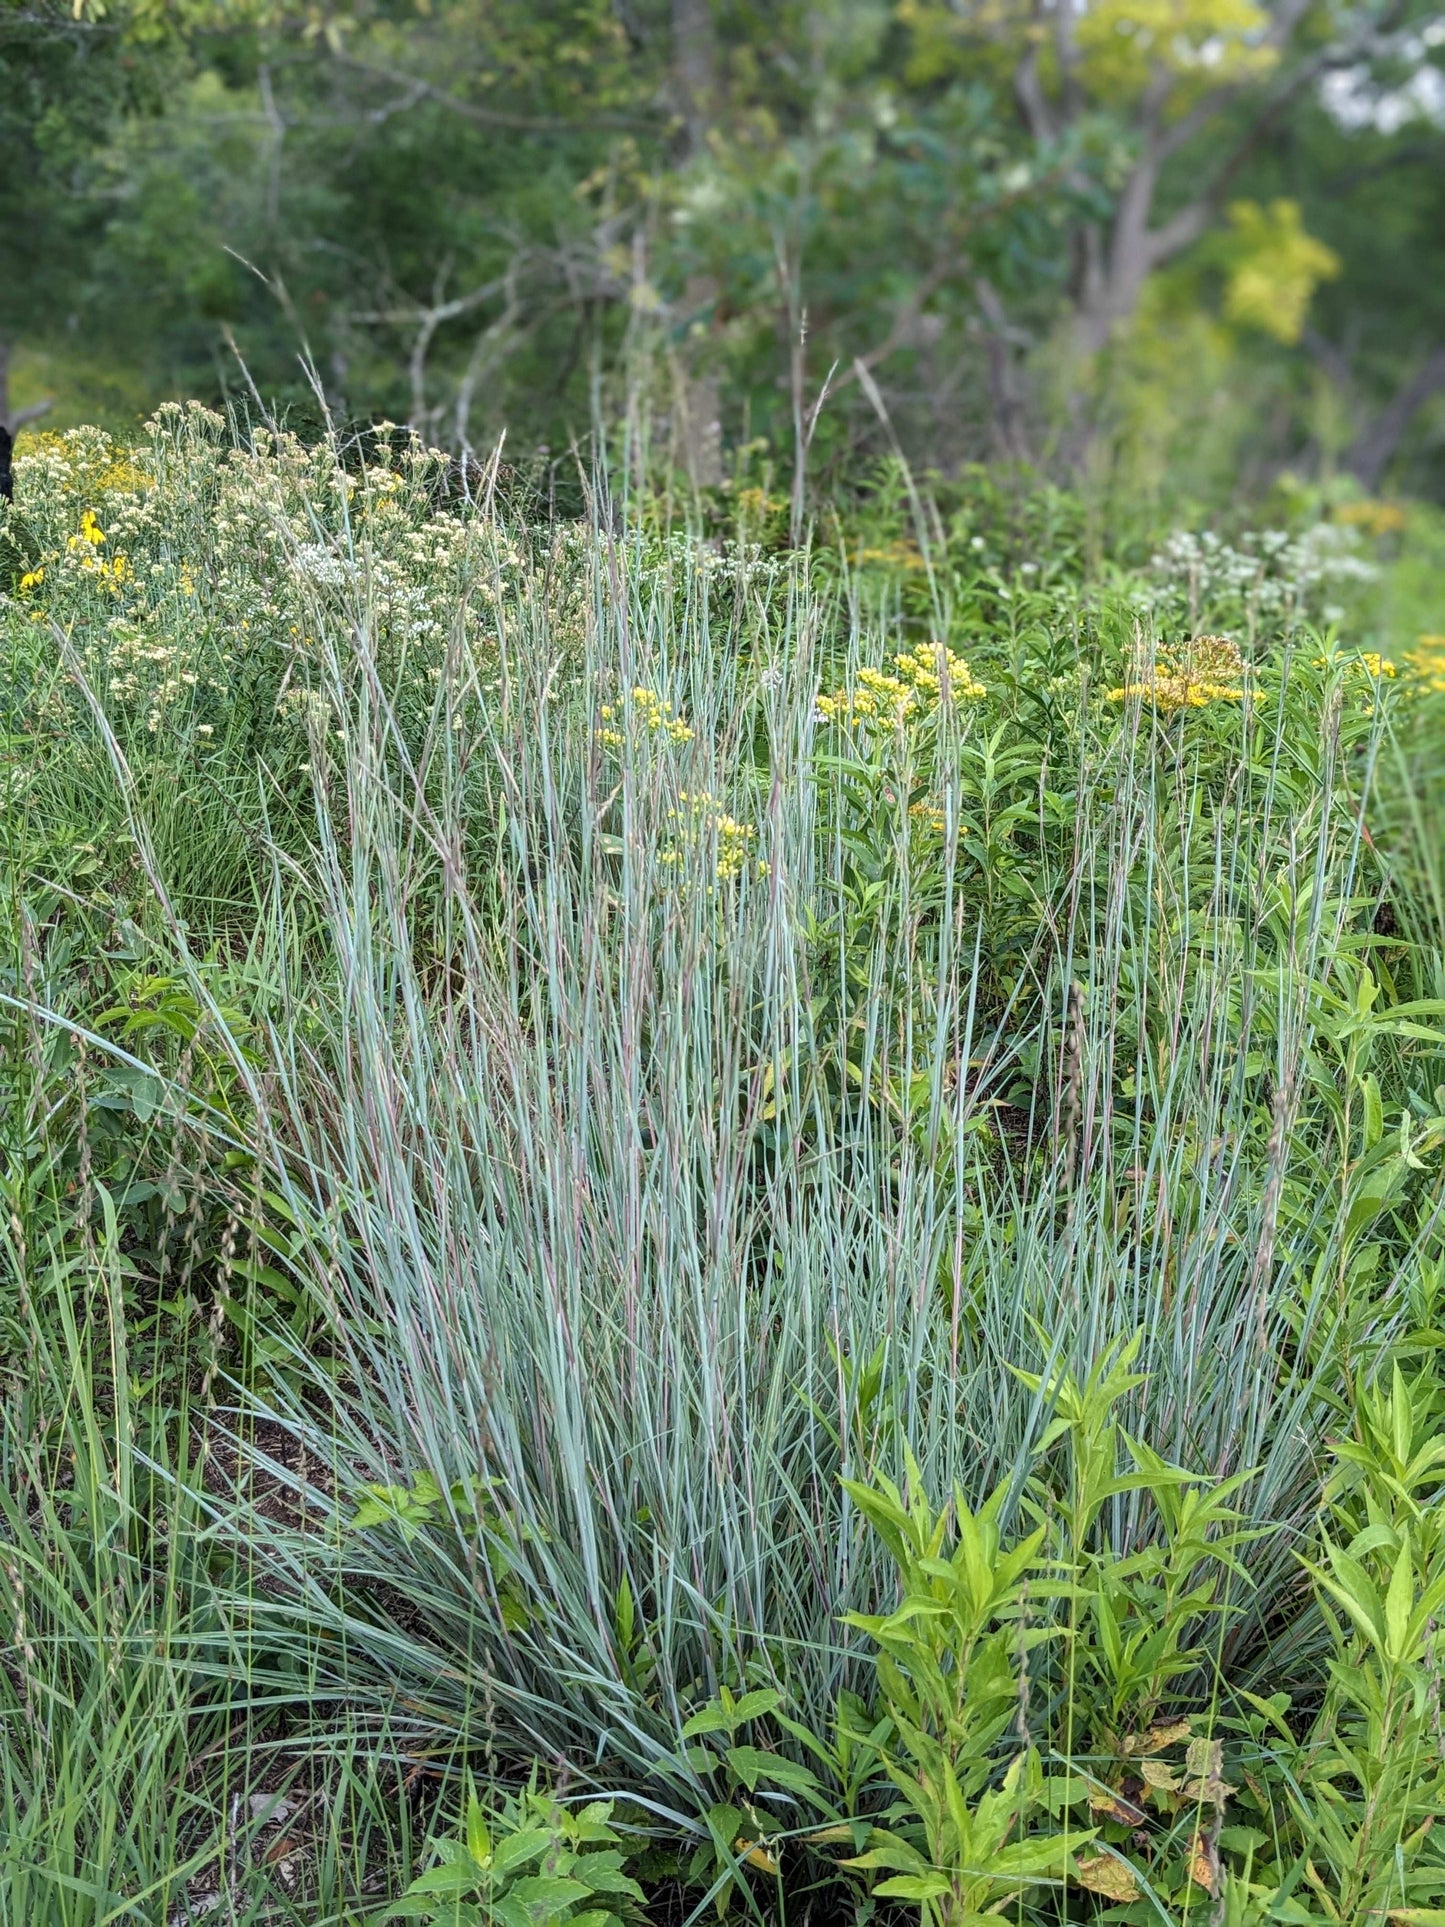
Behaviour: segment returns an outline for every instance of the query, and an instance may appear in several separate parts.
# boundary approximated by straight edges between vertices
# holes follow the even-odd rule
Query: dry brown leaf
[[[1101,1788],[1091,1793],[1089,1799],[1090,1809],[1131,1827],[1141,1825],[1146,1817],[1144,1811],[1122,1794],[1106,1788]]]
[[[1188,1718],[1171,1723],[1158,1724],[1152,1727],[1139,1740],[1140,1750],[1146,1754],[1154,1754],[1189,1738],[1191,1726]]]
[[[1237,1789],[1234,1785],[1214,1777],[1187,1781],[1179,1790],[1186,1800],[1212,1805],[1221,1810],[1225,1807],[1228,1799]]]
[[[1185,1798],[1214,1806],[1222,1811],[1236,1787],[1222,1779],[1223,1746],[1219,1741],[1196,1740],[1190,1742],[1186,1757],[1186,1769],[1191,1776],[1180,1790]]]
[[[1196,1831],[1191,1846],[1188,1864],[1188,1875],[1191,1882],[1202,1888],[1213,1898],[1217,1897],[1220,1889],[1221,1869],[1216,1848],[1212,1840]]]
[[[1103,1854],[1080,1860],[1076,1863],[1076,1873],[1079,1884],[1089,1890],[1113,1901],[1124,1904],[1140,1898],[1140,1891],[1131,1870],[1127,1864],[1111,1855]]]

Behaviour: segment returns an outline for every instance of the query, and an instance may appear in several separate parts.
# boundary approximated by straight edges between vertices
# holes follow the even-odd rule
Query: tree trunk
[[[53,397],[46,397],[17,411],[12,411],[10,404],[9,380],[13,343],[0,337],[0,424],[12,438],[24,426],[48,413],[53,405]]]
[[[683,124],[688,159],[704,153],[718,107],[718,46],[709,0],[671,0],[673,92]],[[722,481],[721,390],[717,374],[698,364],[698,345],[684,340],[673,364],[679,451],[693,486],[708,489]],[[692,311],[715,302],[719,290],[709,276],[695,276],[682,295],[685,308]]]
[[[975,281],[975,293],[986,324],[985,342],[992,436],[998,453],[1007,460],[1027,465],[1032,460],[1023,395],[1020,389],[1015,347],[1028,345],[1027,337],[1012,326],[997,292],[984,276]]]
[[[1360,432],[1343,458],[1343,466],[1355,475],[1367,492],[1373,494],[1394,457],[1415,414],[1435,393],[1445,388],[1445,344],[1433,350],[1411,379],[1404,384],[1370,424]]]
[[[674,364],[674,384],[678,434],[677,443],[684,467],[694,487],[712,488],[723,480],[721,417],[721,386],[717,373],[706,364],[706,343],[687,340],[680,344]],[[692,313],[716,301],[718,285],[708,276],[694,276],[688,281],[683,298],[684,307]]]
[[[673,89],[684,126],[689,157],[703,149],[717,108],[717,44],[709,0],[672,0]]]
[[[1076,348],[1083,358],[1090,358],[1105,347],[1118,325],[1134,316],[1147,277],[1156,261],[1149,223],[1158,176],[1158,164],[1149,142],[1145,152],[1127,179],[1111,223],[1106,244],[1086,246],[1084,272],[1074,330]]]

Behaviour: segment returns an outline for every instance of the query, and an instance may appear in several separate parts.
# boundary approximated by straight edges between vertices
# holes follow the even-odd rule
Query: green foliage
[[[1040,1553],[1042,1528],[1007,1551],[1001,1550],[998,1518],[1006,1493],[999,1487],[976,1516],[959,1493],[954,1508],[955,1550],[945,1552],[946,1519],[933,1517],[918,1491],[922,1474],[910,1458],[911,1504],[886,1480],[873,1489],[849,1481],[848,1494],[885,1543],[898,1568],[901,1601],[887,1616],[850,1614],[849,1622],[879,1645],[878,1687],[891,1731],[881,1750],[885,1769],[900,1797],[889,1826],[871,1831],[866,1850],[847,1864],[890,1873],[873,1890],[879,1897],[916,1901],[924,1923],[969,1927],[1015,1902],[1037,1882],[1060,1884],[1071,1868],[1071,1848],[1089,1844],[1091,1831],[1071,1838],[1046,1824],[1051,1792],[1028,1734],[1020,1688],[1031,1650],[1057,1636],[1053,1626],[1029,1624],[1030,1603],[1055,1591]],[[994,1769],[994,1755],[1010,1728],[1019,1742],[1000,1780]]]
[[[1009,1545],[997,1524],[1009,1501],[1002,1487],[974,1514],[960,1492],[946,1515],[932,1512],[910,1455],[907,1495],[887,1479],[847,1489],[897,1566],[898,1601],[889,1613],[851,1618],[876,1645],[877,1755],[899,1797],[847,1866],[878,1875],[873,1895],[917,1902],[923,1921],[982,1922],[1006,1899],[1030,1919],[1059,1918],[1050,1890],[1066,1882],[1117,1906],[1107,1919],[1187,1919],[1208,1909],[1231,1920],[1429,1919],[1445,1870],[1429,1838],[1441,1793],[1440,1684],[1434,1638],[1441,1597],[1439,1388],[1433,1374],[1361,1392],[1353,1437],[1338,1442],[1319,1562],[1305,1561],[1328,1611],[1327,1688],[1309,1731],[1299,1736],[1281,1717],[1289,1699],[1243,1696],[1253,1711],[1231,1718],[1198,1650],[1183,1654],[1182,1641],[1208,1611],[1237,1620],[1243,1600],[1218,1593],[1220,1577],[1246,1578],[1240,1557],[1248,1540],[1224,1502],[1246,1474],[1209,1489],[1122,1435],[1114,1410],[1136,1381],[1126,1370],[1137,1340],[1082,1387],[1063,1385],[1039,1452],[1068,1437],[1072,1470],[1053,1519]],[[1111,1496],[1146,1489],[1166,1521],[1166,1544],[1135,1557],[1069,1558]],[[1093,1678],[1120,1678],[1121,1661],[1148,1652],[1149,1677],[1134,1675],[1082,1750]],[[1119,1475],[1115,1458],[1125,1442],[1139,1470]],[[735,1713],[769,1713],[761,1694]],[[1050,1600],[1066,1602],[1065,1622],[1050,1618]],[[1171,1681],[1169,1711],[1160,1712],[1162,1681]],[[1159,1583],[1169,1567],[1189,1586]],[[1250,1823],[1231,1813],[1242,1792]]]
[[[535,1775],[523,1792],[490,1815],[472,1785],[468,1789],[461,1831],[457,1837],[440,1837],[434,1844],[438,1864],[417,1876],[401,1899],[379,1916],[379,1920],[408,1919],[443,1921],[454,1927],[478,1927],[496,1921],[503,1927],[624,1927],[644,1898],[642,1890],[626,1872],[620,1836],[610,1824],[612,1803],[596,1801],[575,1811],[536,1788]]]

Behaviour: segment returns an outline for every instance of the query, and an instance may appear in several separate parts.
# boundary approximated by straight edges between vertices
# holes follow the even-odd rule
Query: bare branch
[[[1043,91],[1039,71],[1039,46],[1037,40],[1031,40],[1014,73],[1014,91],[1030,135],[1041,144],[1051,142],[1055,136],[1053,116]]]
[[[1059,68],[1066,116],[1071,120],[1079,108],[1079,88],[1077,76],[1078,58],[1075,36],[1075,0],[1054,0],[1052,11],[1054,30],[1055,53]]]
[[[443,302],[437,301],[429,305],[417,302],[390,309],[351,312],[345,318],[354,325],[400,325],[430,323],[432,333],[445,322],[460,317],[505,291],[515,268],[510,266],[506,273],[461,296]]]
[[[556,133],[577,132],[584,123],[560,117],[523,114],[477,105],[421,77],[392,71],[346,53],[333,51],[330,57],[334,66],[392,86],[402,85],[406,92],[390,111],[401,111],[426,101],[477,125],[520,132]],[[654,118],[588,113],[585,128],[630,131],[656,126]]]
[[[832,392],[837,394],[863,377],[910,343],[923,308],[932,295],[965,266],[965,259],[960,253],[948,253],[922,278],[907,301],[902,305],[884,339],[867,352],[854,358],[853,363],[832,382]]]
[[[1351,64],[1364,57],[1403,17],[1406,0],[1396,0],[1381,18],[1362,26],[1355,36],[1325,48],[1294,66],[1263,104],[1202,194],[1147,238],[1150,268],[1159,266],[1198,238],[1216,215],[1226,193],[1254,152],[1302,92],[1329,70]],[[1213,90],[1178,121],[1160,132],[1153,142],[1153,154],[1160,163],[1178,152],[1244,90],[1237,84]],[[1274,17],[1268,44],[1285,45],[1307,9],[1311,0],[1286,0]]]
[[[1209,225],[1216,211],[1213,195],[1192,203],[1180,210],[1160,227],[1149,231],[1146,237],[1146,253],[1148,265],[1151,270],[1163,264],[1199,238]]]
[[[54,405],[54,397],[45,397],[18,410],[9,417],[9,426],[12,433],[18,433],[20,429],[48,414]]]
[[[1311,325],[1305,325],[1301,337],[1302,344],[1330,377],[1343,389],[1348,390],[1353,386],[1353,374],[1348,357],[1340,346],[1328,340]]]
[[[471,451],[470,416],[476,390],[482,378],[499,360],[508,338],[515,330],[521,307],[517,292],[517,281],[523,257],[519,252],[510,265],[504,280],[505,302],[502,313],[478,334],[466,369],[458,386],[455,405],[455,425],[456,443],[465,458]]]

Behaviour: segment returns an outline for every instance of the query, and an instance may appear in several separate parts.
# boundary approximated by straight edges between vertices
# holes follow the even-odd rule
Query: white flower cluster
[[[1213,533],[1175,532],[1151,559],[1150,570],[1169,603],[1195,620],[1217,617],[1260,621],[1312,617],[1336,620],[1345,611],[1331,599],[1346,585],[1372,581],[1378,570],[1359,553],[1360,539],[1353,527],[1324,521],[1297,535],[1278,529],[1245,532],[1234,545]]]
[[[14,593],[24,615],[65,628],[99,692],[153,732],[172,725],[204,743],[242,700],[255,719],[298,721],[294,703],[277,704],[292,686],[313,684],[322,637],[344,649],[363,623],[374,647],[398,665],[398,700],[428,707],[449,642],[460,635],[473,650],[490,650],[508,611],[542,604],[555,628],[579,635],[586,561],[578,545],[542,538],[527,556],[476,506],[446,499],[447,457],[380,431],[365,459],[326,443],[310,447],[289,433],[254,429],[239,446],[224,419],[198,405],[167,404],[151,419],[135,447],[122,448],[97,428],[29,437],[15,463],[17,503],[35,553]]]
[[[323,543],[305,542],[298,545],[290,559],[290,566],[296,574],[320,586],[347,586],[356,579],[356,567],[350,560],[335,553]]]

